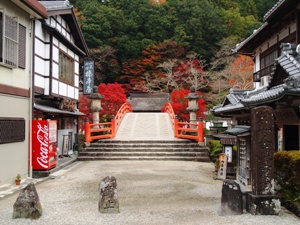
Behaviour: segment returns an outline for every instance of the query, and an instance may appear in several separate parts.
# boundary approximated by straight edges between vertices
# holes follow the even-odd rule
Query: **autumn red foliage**
[[[116,83],[111,84],[111,83],[107,84],[101,83],[98,87],[98,92],[104,97],[101,101],[101,105],[103,109],[99,112],[100,118],[100,122],[105,122],[110,121],[113,115],[116,115],[117,112],[123,103],[125,103],[127,98],[126,97],[125,91],[120,84]],[[83,113],[88,117],[89,121],[92,121],[92,114],[90,110],[90,102],[91,100],[87,97],[90,95],[86,95],[80,94],[79,97],[79,111]],[[79,126],[79,129],[83,130],[83,123],[86,119],[85,116],[82,116],[81,119]]]
[[[145,84],[154,80],[160,79],[160,76],[163,76],[160,68],[157,66],[164,61],[169,58],[173,59],[174,58],[182,58],[184,54],[185,50],[182,45],[171,40],[172,41],[157,44],[157,45],[148,46],[147,48],[142,51],[142,57],[139,59],[131,59],[127,61],[122,63],[122,76],[120,76],[120,81],[126,85],[126,89],[131,93],[136,92],[150,92],[144,90]],[[156,91],[160,88],[153,87]]]
[[[100,94],[104,97],[101,102],[102,108],[103,108],[100,112],[101,123],[102,122],[110,121],[112,116],[115,115],[123,103],[125,103],[127,98],[126,97],[125,91],[122,87],[121,84],[119,84],[115,82],[116,83],[110,84],[112,83],[106,84],[102,83],[98,86],[98,90]]]
[[[180,89],[176,90],[173,90],[170,97],[171,97],[171,104],[173,108],[174,112],[178,117],[179,120],[184,121],[189,121],[189,111],[185,109],[188,107],[188,100],[186,97],[190,92],[190,90]],[[202,97],[201,99],[198,99],[198,105],[199,109],[197,113],[197,117],[199,118],[201,117],[204,119],[205,116],[204,113],[206,110],[205,102]],[[202,96],[202,93],[198,91],[196,91],[197,94],[201,96]]]

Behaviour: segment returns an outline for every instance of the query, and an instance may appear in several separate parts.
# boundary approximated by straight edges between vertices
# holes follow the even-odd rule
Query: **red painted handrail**
[[[111,122],[100,123],[96,124],[92,124],[88,121],[85,122],[85,142],[91,142],[95,140],[101,139],[105,139],[114,138],[117,130],[121,121],[126,113],[128,112],[132,112],[132,109],[130,103],[126,102],[121,106],[116,115],[114,119],[111,120]],[[92,136],[92,133],[100,133],[100,134]]]
[[[174,137],[178,138],[189,139],[194,140],[198,142],[204,142],[204,122],[200,121],[196,123],[184,122],[179,122],[175,115],[174,111],[171,104],[170,103],[166,103],[164,109],[165,112],[169,113],[170,118],[174,129]]]

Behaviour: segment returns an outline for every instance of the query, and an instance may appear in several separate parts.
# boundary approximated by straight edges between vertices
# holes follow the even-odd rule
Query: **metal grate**
[[[25,120],[21,118],[0,118],[0,144],[7,143],[17,142],[21,142],[25,140]]]

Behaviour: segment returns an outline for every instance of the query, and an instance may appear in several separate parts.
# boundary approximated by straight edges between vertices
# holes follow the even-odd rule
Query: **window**
[[[23,142],[25,139],[25,120],[22,118],[1,118],[0,116],[0,144],[7,143],[19,142]]]
[[[25,69],[26,63],[26,27],[23,26],[19,24],[19,40],[18,59],[18,63],[19,67]]]
[[[0,63],[10,67],[12,68],[16,68],[18,64],[18,53],[19,29],[18,18],[7,15],[2,11],[0,14],[0,51],[1,49],[0,56]]]
[[[74,84],[74,61],[66,55],[64,53],[60,52],[59,57],[59,79],[63,81],[72,85]]]

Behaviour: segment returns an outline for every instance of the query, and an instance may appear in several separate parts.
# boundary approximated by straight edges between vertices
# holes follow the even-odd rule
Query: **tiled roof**
[[[247,104],[252,103],[252,104],[256,103],[272,101],[277,98],[283,96],[281,95],[285,93],[284,85],[281,85],[277,86],[268,90],[261,92],[255,93],[251,96],[247,98],[241,99],[241,102],[245,104]]]
[[[39,1],[47,10],[48,11],[53,11],[57,10],[68,9],[72,8],[72,7],[69,2],[70,1]]]
[[[286,72],[288,76],[282,84],[270,88],[267,86],[257,89],[250,91],[244,91],[239,93],[232,91],[227,95],[225,100],[223,104],[218,106],[214,107],[212,111],[216,113],[222,113],[240,110],[250,105],[256,105],[265,103],[272,102],[281,98],[286,94],[291,93],[295,94],[296,93],[300,95],[300,56],[298,52],[300,49],[300,44],[299,46],[299,50],[295,50],[298,48],[295,44],[284,43],[281,45],[282,51],[282,55],[275,60],[273,69],[272,76],[274,76],[280,68]]]
[[[282,5],[280,4],[282,4],[287,0],[280,0],[267,12],[264,16],[264,21],[278,8]]]
[[[297,47],[298,46],[287,43],[281,45],[283,49],[282,54],[282,55],[275,60],[275,66],[280,65],[286,72],[290,76],[299,75],[300,69],[300,56],[296,50]],[[274,72],[276,71],[273,71],[272,75],[274,75]],[[274,70],[276,70],[276,67],[274,67]]]
[[[211,110],[216,113],[217,113],[234,111],[239,110],[244,108],[244,106],[240,101],[243,97],[244,99],[243,94],[247,91],[245,90],[237,90],[231,89],[229,94],[226,97],[222,104],[216,106]]]
[[[249,132],[251,128],[250,126],[246,126],[238,125],[233,128],[227,130],[223,133],[234,135],[236,135],[244,133]]]

